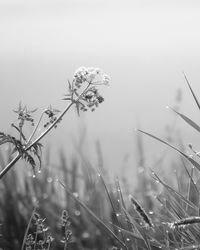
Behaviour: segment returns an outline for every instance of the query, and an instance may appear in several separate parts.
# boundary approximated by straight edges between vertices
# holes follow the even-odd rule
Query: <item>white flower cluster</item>
[[[105,74],[98,68],[89,67],[85,67],[81,66],[83,67],[78,68],[75,72],[73,77],[74,83],[77,88],[80,88],[82,84],[82,83],[86,82],[90,84],[97,85],[108,85],[110,80],[109,76]]]

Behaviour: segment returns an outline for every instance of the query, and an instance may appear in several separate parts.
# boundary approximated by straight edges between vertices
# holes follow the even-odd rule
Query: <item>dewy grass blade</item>
[[[105,189],[107,195],[111,205],[113,212],[114,217],[117,224],[117,226],[122,227],[122,226],[119,220],[118,219],[116,210],[110,194],[104,179],[101,173],[98,173],[99,176]],[[124,243],[125,243],[125,239],[123,233],[120,231],[121,236]]]
[[[182,195],[178,192],[168,185],[163,181],[162,181],[156,173],[152,171],[152,173],[155,179],[164,187],[174,196],[174,195],[180,198],[183,202],[187,204],[192,208],[197,211],[198,211],[198,207],[189,200],[187,199]]]
[[[184,77],[189,87],[195,101],[200,111],[200,105],[196,96],[195,95],[193,90],[190,84],[188,79],[187,78],[186,74],[183,72]]]
[[[66,185],[59,180],[58,181],[63,188],[65,188],[66,192],[70,195],[70,197],[76,201],[80,206],[84,208],[93,219],[95,219],[96,222],[108,233],[121,245],[122,249],[128,250],[127,246],[116,236],[108,226],[93,213],[87,206],[76,197],[74,195],[67,187]]]
[[[178,115],[187,123],[192,127],[199,132],[200,132],[200,128],[196,123],[186,116],[182,114],[170,107],[170,109],[171,109]]]
[[[170,147],[179,153],[184,157],[195,167],[196,167],[197,170],[200,171],[200,164],[184,153],[180,150],[174,146],[163,140],[151,134],[146,132],[139,129],[136,131],[138,131],[158,141]]]
[[[137,244],[141,247],[146,249],[146,243],[145,243],[143,238],[141,237],[143,236],[138,235],[135,233],[122,228],[118,227],[117,226],[112,224],[114,226],[125,233],[126,234],[131,238],[132,238],[138,241],[139,244]],[[154,250],[161,249],[166,249],[165,246],[161,245],[155,238],[151,237],[152,241],[150,241],[151,248]]]

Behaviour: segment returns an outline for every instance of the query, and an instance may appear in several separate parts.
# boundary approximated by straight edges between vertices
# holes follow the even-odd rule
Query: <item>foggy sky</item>
[[[105,101],[96,112],[84,114],[79,119],[72,110],[57,130],[51,133],[50,142],[56,142],[58,148],[69,143],[72,137],[78,135],[82,122],[86,126],[89,139],[88,148],[93,147],[93,142],[99,137],[110,165],[121,164],[125,153],[134,153],[134,128],[139,125],[147,131],[162,135],[164,126],[173,120],[173,114],[165,109],[166,105],[173,106],[177,89],[181,88],[183,92],[182,111],[198,122],[197,110],[183,78],[182,69],[186,73],[198,96],[199,90],[200,73],[199,69],[200,61],[200,37],[199,32],[200,14],[200,1],[177,1],[143,0],[138,1],[106,0],[55,0],[14,1],[0,0],[0,79],[1,93],[0,97],[1,131],[12,132],[8,125],[16,119],[12,111],[18,104],[20,100],[32,108],[37,107],[42,109],[51,104],[61,109],[66,105],[61,99],[66,92],[67,79],[71,79],[75,70],[80,66],[92,66],[102,68],[111,78],[110,88],[102,88]],[[185,131],[184,138],[187,143],[194,134],[188,127],[183,125]],[[155,144],[151,142],[152,147],[146,149],[155,155],[157,151]],[[177,125],[183,123],[178,120]],[[144,141],[149,143],[149,139]]]

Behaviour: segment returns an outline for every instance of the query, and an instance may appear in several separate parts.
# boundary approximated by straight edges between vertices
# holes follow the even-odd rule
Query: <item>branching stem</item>
[[[62,118],[71,107],[79,101],[88,90],[91,84],[89,83],[83,92],[78,96],[76,100],[74,100],[72,99],[70,104],[66,107],[54,122],[37,138],[29,145],[23,150],[27,151],[30,150],[33,146],[41,140],[45,135],[49,133]],[[0,179],[4,178],[3,177],[12,167],[22,156],[22,155],[18,153],[13,160],[9,163],[8,164],[0,173]],[[31,139],[34,135],[37,128],[37,125],[36,127],[29,139],[28,141],[29,143]],[[41,119],[42,119],[42,114],[38,123],[39,124]]]

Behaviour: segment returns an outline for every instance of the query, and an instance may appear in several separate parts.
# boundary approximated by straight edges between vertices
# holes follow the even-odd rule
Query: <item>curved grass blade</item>
[[[99,176],[105,189],[107,195],[111,205],[113,212],[114,218],[116,222],[119,227],[123,227],[122,226],[119,220],[118,219],[116,210],[110,194],[108,190],[107,186],[103,177],[101,173],[98,173]],[[125,239],[123,233],[120,231],[121,236],[124,243],[125,243]]]
[[[114,226],[125,233],[126,234],[133,239],[137,240],[139,244],[140,247],[145,248],[147,247],[142,236],[140,236],[132,232],[125,229],[124,229],[112,224]],[[164,249],[162,250],[166,249],[165,246],[161,245],[155,238],[151,237],[150,246],[151,244],[151,249],[153,250]]]
[[[128,250],[127,246],[114,234],[108,226],[93,213],[87,206],[76,197],[74,195],[67,187],[66,185],[59,180],[57,180],[63,188],[65,188],[66,191],[72,199],[74,199],[80,206],[84,208],[93,219],[95,219],[98,224],[108,233],[121,245],[122,249]]]
[[[167,189],[169,193],[171,193],[172,196],[175,197],[177,196],[178,197],[186,204],[188,205],[195,210],[198,211],[198,207],[189,200],[185,198],[185,197],[168,185],[163,181],[159,178],[159,177],[155,172],[151,170],[153,177],[156,180]]]
[[[196,123],[186,116],[180,113],[174,109],[170,107],[170,109],[171,109],[178,115],[187,123],[192,127],[199,132],[200,132],[200,128]]]
[[[185,158],[199,171],[200,171],[200,164],[184,153],[180,150],[174,146],[163,140],[151,134],[146,132],[139,129],[137,131],[141,132],[141,133],[145,134],[150,137],[168,146],[173,149],[179,153]]]
[[[200,111],[200,105],[197,98],[194,93],[194,91],[193,91],[188,79],[187,78],[186,74],[183,72],[184,77],[189,87],[195,101]]]
[[[129,219],[130,223],[140,236],[139,237],[135,237],[135,239],[140,239],[142,240],[144,245],[145,245],[146,249],[151,250],[152,250],[148,235],[146,233],[144,229],[142,228],[141,227],[134,218],[135,217],[131,216],[129,212],[125,209],[123,209]],[[133,232],[132,236],[136,236],[135,232],[134,234]]]

